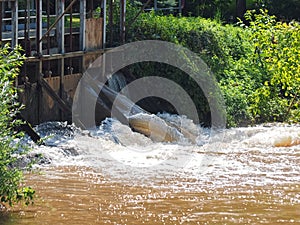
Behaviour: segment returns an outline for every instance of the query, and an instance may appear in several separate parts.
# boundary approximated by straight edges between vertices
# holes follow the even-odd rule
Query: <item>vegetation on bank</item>
[[[19,70],[18,68],[22,65],[23,57],[18,49],[11,50],[8,45],[7,45],[0,49],[0,204],[7,204],[11,206],[14,203],[24,200],[25,204],[29,204],[33,201],[34,190],[29,187],[26,187],[22,185],[23,174],[21,170],[14,165],[21,155],[26,153],[28,149],[17,141],[23,134],[19,132],[16,132],[14,128],[21,122],[16,119],[16,115],[20,108],[20,106],[17,100],[17,94],[13,84],[14,80],[18,74]]]
[[[235,22],[240,10],[242,11],[245,9],[239,9],[239,6],[244,5],[246,9],[256,9],[256,10],[264,8],[268,10],[272,16],[274,15],[281,20],[289,21],[294,20],[300,20],[300,16],[299,12],[300,8],[300,0],[234,0],[189,0],[187,1],[182,1],[184,6],[181,11],[183,16],[190,16],[208,18],[218,18],[229,23]],[[177,7],[179,0],[157,0],[157,8],[164,8]],[[139,6],[146,3],[148,0],[130,0],[135,4],[133,5]],[[154,8],[154,1],[150,1],[147,8]],[[176,14],[177,10],[174,10],[172,12]]]
[[[276,21],[276,17],[268,15],[267,11],[262,10],[258,12],[248,11],[245,17],[248,21],[246,26],[242,22],[237,25],[223,25],[220,21],[195,17],[159,16],[154,13],[142,13],[135,23],[130,24],[130,28],[127,32],[127,41],[148,40],[160,40],[172,42],[183,46],[198,54],[208,65],[216,76],[226,101],[228,126],[234,126],[255,123],[280,121],[293,122],[298,122],[300,118],[299,106],[300,102],[299,91],[300,83],[300,26],[298,22],[293,21],[289,23]],[[154,70],[158,76],[172,76],[191,96],[199,110],[200,116],[208,113],[208,109],[201,93],[190,80],[187,81],[183,72],[167,66],[148,63],[130,66],[130,68],[134,75],[141,76],[153,75]],[[130,15],[135,15],[135,9],[129,9]]]

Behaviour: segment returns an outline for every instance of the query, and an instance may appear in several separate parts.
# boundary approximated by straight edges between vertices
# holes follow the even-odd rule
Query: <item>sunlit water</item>
[[[40,125],[37,129],[42,136],[51,136],[46,140],[47,146],[36,147],[31,154],[42,153],[44,163],[36,168],[41,172],[26,175],[26,184],[36,189],[38,195],[33,206],[26,207],[17,206],[0,216],[0,224],[10,225],[15,224],[63,224],[67,225],[82,224],[300,224],[300,126],[277,124],[247,128],[236,128],[226,130],[213,134],[208,130],[189,124],[189,129],[196,129],[198,133],[197,144],[190,144],[186,139],[179,143],[164,143],[154,142],[140,134],[132,132],[128,127],[108,118],[101,127],[88,131],[83,131],[62,123],[48,123]]]

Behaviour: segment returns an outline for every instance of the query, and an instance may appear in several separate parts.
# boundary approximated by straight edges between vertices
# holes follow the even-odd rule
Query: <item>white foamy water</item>
[[[174,123],[176,127],[182,127],[187,133],[197,135],[196,144],[186,139],[177,139],[177,143],[156,142],[138,133],[134,132],[128,127],[113,119],[106,119],[101,126],[91,130],[81,130],[67,123],[55,122],[41,124],[36,129],[45,139],[46,146],[37,146],[32,143],[34,150],[31,155],[42,154],[41,164],[37,165],[43,173],[26,174],[26,184],[34,188],[39,196],[32,207],[26,208],[22,207],[8,214],[0,214],[0,224],[10,225],[14,224],[63,224],[67,225],[96,224],[219,224],[300,224],[299,208],[300,204],[300,147],[299,143],[300,127],[296,125],[274,124],[243,128],[236,128],[214,131],[197,126],[186,118],[173,115],[164,114],[159,115],[169,124]]]
[[[300,182],[300,140],[300,127],[295,125],[291,126],[282,124],[275,124],[267,126],[258,126],[246,128],[234,128],[220,131],[211,138],[209,130],[197,126],[185,118],[179,120],[187,124],[185,128],[194,133],[198,133],[197,144],[192,144],[184,141],[177,143],[170,143],[154,142],[143,135],[132,131],[128,126],[122,124],[118,121],[110,118],[105,120],[97,129],[83,131],[65,123],[57,122],[52,122],[39,125],[36,129],[43,137],[49,136],[45,139],[46,146],[35,146],[32,154],[41,153],[48,163],[41,166],[83,166],[90,167],[97,171],[114,179],[138,183],[155,185],[156,180],[160,182],[165,177],[191,178],[197,180],[197,182],[215,186],[222,186],[237,183],[241,185],[262,185],[286,182]],[[176,122],[179,117],[165,114],[159,116],[170,122]]]

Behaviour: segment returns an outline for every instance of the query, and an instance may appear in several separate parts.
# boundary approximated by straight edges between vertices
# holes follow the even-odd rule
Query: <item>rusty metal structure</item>
[[[1,45],[8,43],[13,47],[20,44],[24,50],[26,57],[24,64],[19,77],[16,81],[16,85],[22,90],[19,95],[22,103],[26,106],[22,113],[26,120],[33,124],[38,124],[45,121],[54,120],[70,120],[72,100],[78,83],[84,70],[98,57],[108,49],[106,40],[107,8],[109,20],[112,24],[113,8],[113,0],[107,4],[106,0],[0,0],[0,28],[1,26],[0,39]],[[125,39],[125,12],[126,0],[120,0],[119,3],[122,10],[120,17],[121,30],[119,36]],[[111,31],[110,36],[115,35]],[[124,43],[124,39],[119,41]]]
[[[77,85],[85,69],[97,58],[111,47],[116,44],[116,39],[118,45],[125,43],[126,25],[126,0],[0,0],[0,41],[1,45],[8,43],[13,47],[20,44],[23,49],[26,59],[20,75],[16,81],[16,85],[21,91],[19,95],[21,103],[25,104],[25,108],[22,112],[22,116],[32,124],[38,124],[45,121],[62,120],[71,120],[71,110],[72,102]],[[141,9],[141,11],[146,10],[146,6],[153,0],[148,0]],[[118,21],[117,30],[113,30],[114,25],[114,21]],[[183,0],[179,0],[179,10],[181,10]],[[119,10],[116,18],[114,12],[116,8]],[[155,0],[153,5],[157,6],[157,0]],[[106,29],[108,25],[110,29]]]

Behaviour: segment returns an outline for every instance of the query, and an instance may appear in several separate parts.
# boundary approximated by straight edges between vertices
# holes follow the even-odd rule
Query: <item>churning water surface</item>
[[[18,206],[1,215],[0,224],[8,225],[15,224],[63,224],[67,225],[84,224],[300,224],[300,127],[296,125],[275,124],[245,128],[233,128],[212,133],[209,129],[199,127],[185,120],[186,128],[199,134],[194,145],[183,138],[181,142],[173,143],[155,142],[113,119],[106,119],[99,128],[87,131],[83,131],[65,123],[55,122],[41,124],[36,129],[43,137],[47,136],[46,146],[35,147],[31,155],[42,154],[42,164],[38,166],[39,173],[26,174],[26,184],[36,189],[37,197],[33,206],[26,207]],[[166,114],[160,116],[173,121],[179,118]]]

